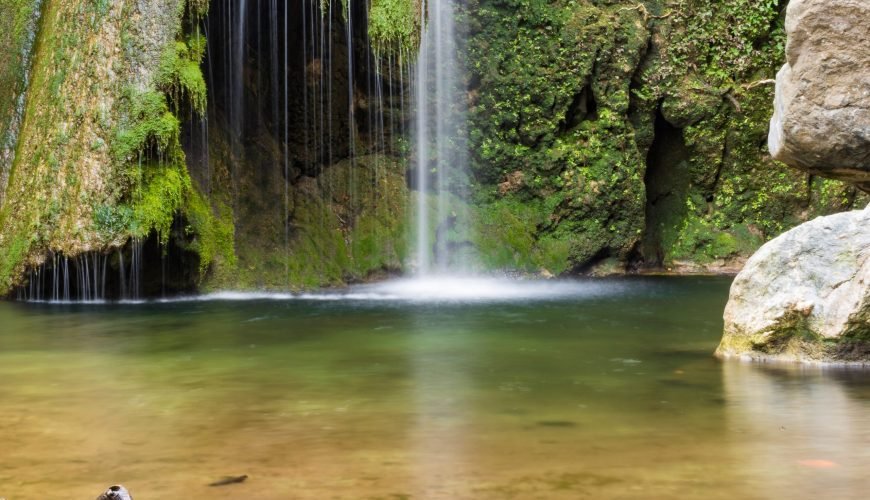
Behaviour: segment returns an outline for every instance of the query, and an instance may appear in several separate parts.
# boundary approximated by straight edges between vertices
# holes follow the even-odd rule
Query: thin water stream
[[[710,357],[719,339],[728,278],[634,278],[571,282],[527,282],[442,280],[430,285],[406,281],[307,295],[223,294],[162,303],[85,305],[0,303],[0,496],[11,500],[45,498],[92,498],[110,483],[123,482],[137,499],[302,498],[540,499],[619,498],[862,498],[870,486],[870,377],[866,372],[784,368],[722,363]],[[206,485],[225,475],[249,475],[244,483],[214,488]]]

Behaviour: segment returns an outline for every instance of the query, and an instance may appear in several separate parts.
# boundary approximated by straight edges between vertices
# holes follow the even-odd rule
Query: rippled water
[[[863,498],[870,485],[870,371],[800,369],[718,362],[710,356],[718,341],[729,280],[718,278],[638,278],[554,283],[448,280],[425,284],[403,281],[312,295],[218,295],[165,303],[78,305],[0,303],[0,498],[93,498],[109,484],[124,483],[138,500],[178,498],[349,498],[575,499],[581,498]],[[218,487],[206,486],[225,475],[249,475],[244,483]]]

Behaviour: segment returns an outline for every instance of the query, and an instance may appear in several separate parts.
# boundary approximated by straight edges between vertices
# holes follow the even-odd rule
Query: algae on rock
[[[0,0],[0,33],[5,34],[0,41],[0,204],[2,204],[13,160],[19,131],[23,117],[33,49],[38,29],[42,0]]]
[[[36,44],[24,117],[5,195],[0,206],[0,294],[5,294],[18,280],[26,267],[40,264],[51,253],[73,256],[87,252],[102,252],[120,246],[133,237],[143,237],[155,230],[165,242],[169,225],[176,214],[189,212],[194,240],[211,236],[218,221],[190,181],[179,139],[179,122],[174,111],[190,106],[199,111],[204,110],[205,88],[199,69],[203,45],[196,29],[196,19],[205,13],[206,3],[171,0],[80,2],[68,0],[45,0],[42,5],[41,26]],[[222,247],[225,260],[233,260],[231,247],[203,242],[199,247]],[[201,260],[201,266],[209,266],[210,260]]]

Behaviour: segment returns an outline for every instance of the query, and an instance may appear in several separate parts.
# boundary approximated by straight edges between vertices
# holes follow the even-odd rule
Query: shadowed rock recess
[[[734,281],[725,313],[725,333],[717,352],[718,356],[760,360],[870,364],[870,205],[862,211],[853,211],[819,218],[791,230],[763,246],[749,261]],[[869,4],[860,0],[795,0],[789,5],[786,25],[788,37],[788,62],[777,77],[776,108],[769,137],[773,155],[795,167],[846,180],[867,189],[870,181],[870,65]]]
[[[416,61],[422,21],[419,0],[278,1],[138,0],[0,0],[0,221],[0,296],[39,300],[141,298],[216,289],[295,289],[341,285],[408,271],[413,265],[409,207],[436,202],[431,192],[415,192],[414,161]],[[808,219],[865,206],[869,197],[850,184],[818,176],[824,169],[795,170],[773,161],[766,147],[775,73],[785,60],[785,1],[730,0],[470,0],[457,3],[455,23],[467,120],[462,141],[448,141],[446,147],[466,147],[470,174],[440,218],[456,213],[464,227],[442,232],[468,235],[457,242],[481,270],[547,276],[638,271],[733,272],[764,242]],[[842,91],[837,106],[860,105],[859,93]],[[450,228],[451,220],[431,220],[429,241],[438,241],[437,228]],[[788,57],[796,72],[804,59]]]

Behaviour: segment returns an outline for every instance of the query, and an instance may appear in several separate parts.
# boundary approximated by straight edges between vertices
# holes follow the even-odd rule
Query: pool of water
[[[109,484],[124,483],[137,500],[177,498],[357,499],[796,498],[863,498],[870,486],[870,372],[723,363],[711,357],[720,336],[729,278],[650,278],[533,283],[451,281],[429,287],[406,281],[302,296],[225,294],[144,304],[0,304],[0,496],[10,500],[48,498],[94,498]],[[244,483],[210,487],[218,478],[248,474]]]

